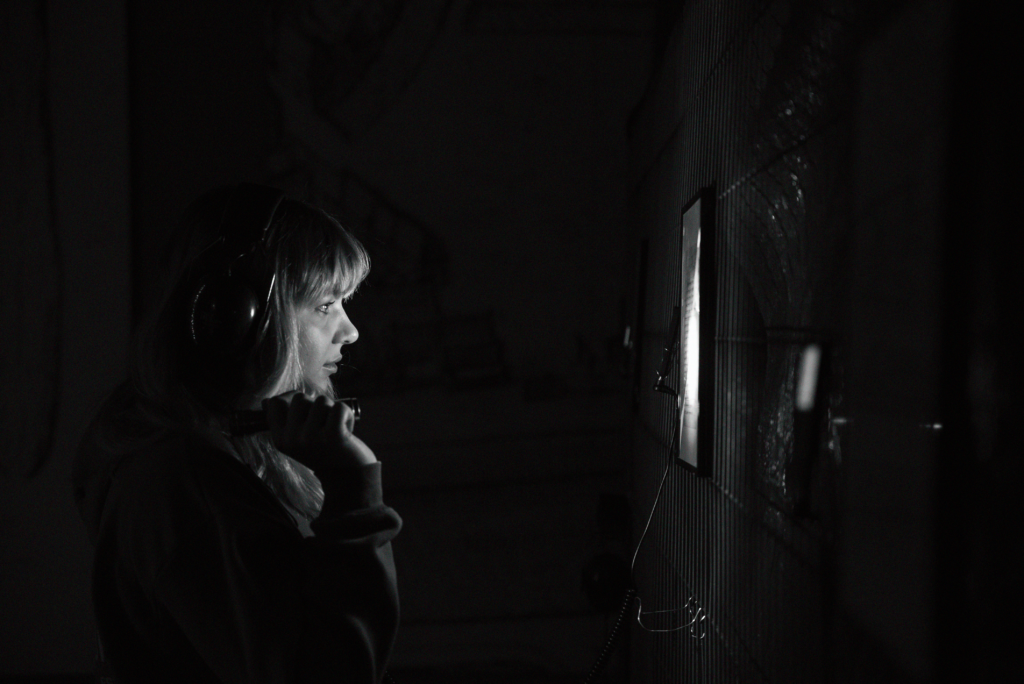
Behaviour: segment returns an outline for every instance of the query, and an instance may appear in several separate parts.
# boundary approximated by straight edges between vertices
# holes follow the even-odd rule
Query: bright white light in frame
[[[699,269],[694,272],[692,287],[693,292],[692,297],[693,305],[687,313],[685,345],[686,383],[685,388],[685,396],[696,399],[698,389],[699,371],[698,367],[699,359],[699,324],[700,302]],[[699,264],[700,252],[700,233],[698,229],[697,238],[696,260]]]
[[[680,330],[681,353],[680,358],[680,381],[677,386],[682,389],[678,407],[680,412],[679,459],[692,467],[697,467],[699,401],[698,400],[700,353],[699,345],[700,337],[700,282],[699,277],[701,230],[700,220],[701,212],[701,200],[697,199],[683,215],[682,228],[682,249],[681,260],[682,274]]]

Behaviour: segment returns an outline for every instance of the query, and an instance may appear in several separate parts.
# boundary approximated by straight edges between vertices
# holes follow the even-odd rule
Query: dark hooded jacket
[[[398,624],[398,597],[390,542],[402,526],[399,516],[382,502],[380,463],[318,473],[325,492],[323,511],[304,536],[288,511],[259,477],[230,453],[226,440],[186,430],[165,430],[134,441],[127,449],[109,447],[111,433],[131,434],[123,417],[132,413],[132,394],[123,386],[108,402],[82,441],[73,472],[75,499],[95,549],[92,592],[97,624],[109,666],[119,684],[170,682],[379,682],[390,653]]]

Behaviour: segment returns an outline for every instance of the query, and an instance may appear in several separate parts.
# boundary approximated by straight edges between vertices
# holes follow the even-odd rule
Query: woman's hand
[[[275,446],[282,452],[317,472],[325,469],[373,463],[377,460],[369,447],[352,433],[355,421],[355,415],[352,409],[342,402],[335,402],[321,395],[312,400],[300,392],[293,391],[263,400],[263,404]]]

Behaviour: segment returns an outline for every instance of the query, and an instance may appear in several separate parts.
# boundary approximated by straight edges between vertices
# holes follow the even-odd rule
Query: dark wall
[[[1020,545],[1008,541],[1021,537],[1023,516],[1019,505],[1024,479],[1016,430],[1022,410],[1022,366],[1019,351],[1024,280],[1016,246],[1022,223],[1017,200],[1024,143],[1019,122],[1020,106],[1009,84],[1021,82],[1023,61],[1014,26],[999,3],[958,4],[953,20],[956,27],[951,45],[953,90],[950,100],[951,139],[944,206],[945,225],[943,264],[942,414],[948,428],[940,445],[936,489],[939,511],[937,624],[936,637],[937,666],[950,681],[1011,681],[1024,677],[1012,617],[1024,608],[1024,593],[1018,580],[1024,562]],[[957,637],[952,625],[970,625],[964,639]]]
[[[152,306],[154,282],[168,231],[188,203],[206,189],[240,179],[254,181],[266,175],[263,166],[275,135],[275,110],[266,76],[268,58],[264,50],[267,30],[262,21],[261,3],[231,2],[205,3],[127,3],[131,115],[130,125],[132,158],[134,311],[136,319],[144,306]]]
[[[88,672],[96,649],[89,593],[91,551],[73,503],[70,479],[73,452],[98,402],[123,375],[130,318],[128,118],[124,3],[112,0],[87,4],[17,0],[0,5],[0,230],[0,424],[4,437],[0,468],[0,677],[18,674]]]

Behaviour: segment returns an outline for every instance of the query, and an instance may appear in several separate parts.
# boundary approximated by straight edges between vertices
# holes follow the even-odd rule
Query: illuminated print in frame
[[[711,230],[714,196],[710,189],[705,189],[683,209],[681,225],[681,285],[679,347],[679,363],[680,375],[678,384],[679,436],[678,462],[702,474],[708,474],[711,444],[708,436],[711,432],[710,414],[713,407],[713,386],[714,284],[713,242]]]

